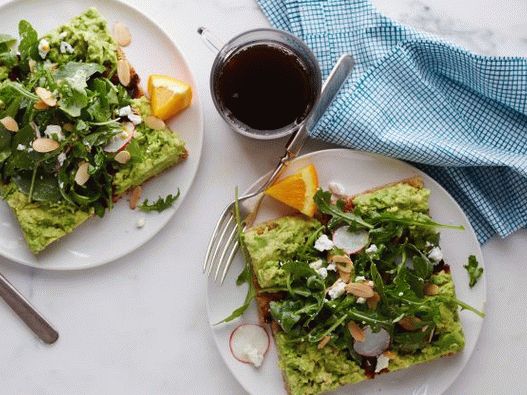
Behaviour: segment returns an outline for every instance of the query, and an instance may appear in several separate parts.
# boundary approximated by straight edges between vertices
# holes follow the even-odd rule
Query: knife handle
[[[9,306],[40,339],[47,344],[52,344],[56,342],[59,336],[58,332],[50,324],[30,303],[1,273],[0,275],[0,295]]]

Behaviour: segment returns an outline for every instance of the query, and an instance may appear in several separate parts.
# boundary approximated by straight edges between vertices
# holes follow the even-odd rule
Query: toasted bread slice
[[[83,209],[64,203],[30,202],[24,194],[12,183],[3,187],[3,198],[13,210],[30,250],[35,254],[39,253],[52,243],[72,232],[94,214],[93,209]],[[113,193],[115,201],[129,190],[160,174],[165,170],[188,157],[188,152],[183,141],[178,135],[167,128],[154,130],[147,127],[142,123],[136,129],[136,139],[141,150],[149,153],[141,163],[130,161],[114,175]],[[140,85],[140,78],[135,69],[130,65],[131,80],[126,88],[144,118],[150,114],[150,109]],[[112,48],[115,48],[117,59],[124,59],[125,55],[121,48],[114,42],[110,35],[106,32],[105,36]],[[91,8],[78,18],[100,16],[96,10]],[[120,83],[115,73],[111,80],[116,84]],[[67,56],[67,54],[60,54],[54,53],[53,56]],[[67,29],[78,29],[76,25]],[[156,143],[152,140],[159,141],[163,144]],[[78,61],[83,59],[73,58]]]
[[[327,346],[321,349],[315,344],[305,342],[299,343],[288,343],[285,334],[278,323],[274,321],[270,313],[270,302],[284,298],[285,293],[261,293],[262,285],[267,286],[259,271],[264,260],[270,257],[271,260],[284,253],[289,254],[288,249],[280,245],[284,240],[281,235],[295,230],[284,228],[290,225],[291,218],[298,228],[303,231],[302,220],[307,230],[321,225],[317,220],[301,217],[282,217],[258,225],[245,232],[246,245],[253,268],[253,283],[257,291],[257,305],[260,323],[270,325],[279,356],[279,362],[287,393],[295,395],[313,395],[335,389],[343,385],[359,382],[372,377],[376,374],[366,370],[348,357],[345,352],[334,347]],[[443,348],[432,342],[426,352],[407,355],[392,353],[389,367],[381,372],[395,371],[458,352],[464,347],[464,339],[457,311],[457,306],[445,306],[445,313],[452,317],[451,327],[443,331],[441,339],[448,337],[452,339],[451,346]],[[354,199],[400,184],[404,184],[417,189],[423,189],[422,177],[412,177],[407,179],[377,187],[356,195],[346,197],[346,206],[351,211]],[[454,286],[446,264],[443,270],[433,277],[439,288],[440,293],[454,294]],[[274,244],[276,250],[260,251],[261,246],[267,246]],[[332,361],[329,365],[324,363],[325,358]]]

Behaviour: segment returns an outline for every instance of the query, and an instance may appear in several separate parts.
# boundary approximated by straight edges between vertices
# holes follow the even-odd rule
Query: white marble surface
[[[60,330],[61,337],[54,346],[48,347],[38,341],[4,304],[0,302],[0,394],[242,394],[243,390],[224,366],[212,340],[205,311],[205,280],[201,274],[201,262],[215,216],[232,196],[234,186],[246,187],[256,178],[272,167],[283,148],[284,141],[257,143],[230,132],[214,110],[208,92],[208,73],[213,56],[204,46],[195,32],[199,25],[208,26],[225,39],[246,29],[268,25],[253,0],[147,1],[133,0],[134,4],[159,23],[174,39],[186,54],[195,73],[204,106],[206,127],[203,160],[195,183],[182,207],[165,229],[153,240],[137,251],[118,261],[100,268],[81,272],[63,273],[39,271],[12,264],[0,258],[0,269]],[[488,288],[487,316],[478,345],[466,369],[449,390],[448,394],[526,394],[527,338],[525,331],[527,275],[527,231],[521,231],[505,240],[491,240],[483,249],[487,264]],[[480,53],[506,55],[527,55],[527,1],[520,0],[376,0],[375,4],[390,16],[400,21],[447,37]],[[310,143],[308,150],[322,148],[322,144]]]

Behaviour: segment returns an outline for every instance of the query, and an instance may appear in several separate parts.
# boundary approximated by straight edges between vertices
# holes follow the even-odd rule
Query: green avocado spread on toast
[[[458,313],[459,307],[483,316],[480,312],[457,299],[449,266],[444,262],[439,243],[440,227],[462,228],[435,223],[428,214],[430,192],[419,182],[401,182],[353,197],[351,205],[333,199],[331,193],[319,190],[315,196],[320,220],[297,216],[286,216],[259,225],[244,232],[243,241],[253,272],[260,311],[261,318],[272,324],[280,365],[288,392],[295,395],[314,395],[371,378],[378,374],[398,370],[459,352],[463,349],[465,341]],[[343,246],[332,235],[337,231],[350,233]]]
[[[145,118],[150,116],[150,103],[146,97],[138,97],[138,78],[133,78],[129,86],[123,86],[116,73],[119,48],[109,32],[107,22],[95,8],[91,8],[41,37],[25,19],[19,22],[19,39],[0,33],[0,169],[2,197],[13,210],[30,250],[36,255],[53,242],[70,233],[93,215],[102,217],[120,195],[164,171],[188,156],[185,144],[179,136],[166,127],[153,129],[146,125]]]

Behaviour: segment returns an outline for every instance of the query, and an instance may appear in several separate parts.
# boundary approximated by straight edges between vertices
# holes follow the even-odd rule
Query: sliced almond
[[[144,121],[147,127],[156,130],[164,129],[166,126],[165,122],[159,118],[151,115],[145,118]]]
[[[6,129],[11,132],[18,132],[19,129],[18,124],[16,120],[10,116],[3,117],[5,118],[0,119],[0,122],[5,128]]]
[[[38,102],[35,102],[34,107],[37,110],[45,110],[49,108],[49,107],[44,101],[40,100],[36,101]]]
[[[437,285],[430,283],[426,283],[423,290],[424,294],[428,296],[433,296],[438,294],[439,292],[439,288]]]
[[[130,70],[130,66],[127,60],[125,59],[120,59],[117,63],[117,72],[118,78],[121,84],[126,87],[130,84],[131,77]]]
[[[320,349],[324,348],[329,342],[331,340],[331,336],[327,335],[323,337],[318,344],[317,348]]]
[[[50,107],[52,107],[56,106],[57,102],[57,100],[53,93],[46,89],[41,87],[36,87],[35,92],[37,95],[41,100],[43,102]]]
[[[129,152],[125,150],[119,152],[115,155],[114,160],[121,164],[125,164],[130,160],[131,156]]]
[[[346,285],[346,292],[354,295],[354,296],[366,298],[366,299],[370,298],[374,295],[374,291],[371,286],[365,283],[350,283]]]
[[[89,164],[88,162],[82,162],[79,166],[75,175],[75,182],[79,185],[83,185],[89,180],[90,176],[88,172]]]
[[[349,282],[351,278],[351,273],[346,272],[339,270],[339,276],[345,283],[349,283]]]
[[[399,320],[398,323],[402,328],[408,331],[413,331],[417,329],[418,329],[418,325],[421,321],[418,317],[412,316],[406,316]]]
[[[42,137],[34,140],[32,144],[34,151],[41,153],[45,153],[53,151],[59,148],[60,144],[56,141],[52,139],[48,138],[42,138]]]
[[[114,31],[114,37],[117,42],[120,46],[124,47],[130,44],[131,40],[131,34],[127,26],[120,22],[116,22],[114,26],[113,33]]]
[[[365,338],[365,335],[363,330],[359,325],[352,321],[350,321],[347,325],[347,327],[351,335],[354,339],[356,341],[363,342]]]
[[[31,59],[29,59],[28,64],[30,72],[34,72],[36,70],[36,66],[37,64],[35,60]]]
[[[348,255],[334,255],[329,258],[330,261],[336,264],[337,268],[341,271],[348,273],[351,273],[353,270],[353,263]]]
[[[373,293],[375,294],[371,297],[367,299],[367,304],[370,309],[375,310],[380,300],[381,299],[379,294],[376,292]]]
[[[132,209],[134,209],[136,208],[142,193],[142,188],[141,186],[137,186],[132,190],[129,203],[129,207]]]

